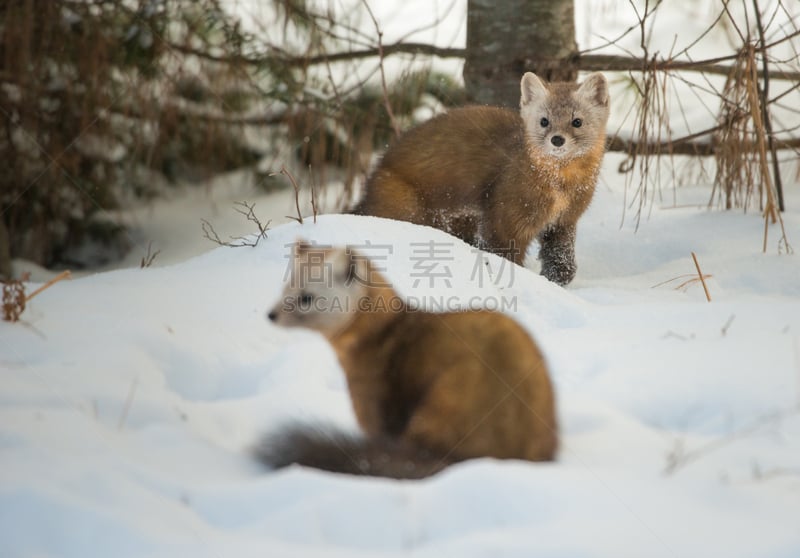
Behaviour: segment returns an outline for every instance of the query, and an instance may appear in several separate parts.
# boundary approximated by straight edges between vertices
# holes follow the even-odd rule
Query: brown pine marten
[[[353,407],[363,438],[302,426],[292,427],[265,439],[256,449],[258,459],[275,468],[295,463],[336,472],[402,478],[421,478],[437,472],[451,463],[479,457],[541,461],[553,460],[557,449],[557,428],[553,390],[545,361],[535,342],[518,323],[502,313],[487,311],[432,313],[409,308],[367,258],[346,248],[321,248],[299,242],[294,249],[290,279],[279,301],[267,316],[280,326],[309,328],[322,334],[332,346],[345,373]]]
[[[502,255],[521,265],[530,243],[538,237],[543,276],[563,286],[573,279],[577,269],[574,252],[576,223],[591,202],[605,148],[606,126],[609,115],[609,98],[606,78],[600,73],[590,74],[583,83],[545,83],[532,73],[526,73],[521,80],[521,102],[519,111],[487,106],[472,106],[450,110],[406,132],[386,153],[367,181],[365,195],[352,213],[398,219],[440,228],[477,247]]]

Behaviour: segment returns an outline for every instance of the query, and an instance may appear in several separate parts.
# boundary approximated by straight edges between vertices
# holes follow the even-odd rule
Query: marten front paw
[[[575,276],[577,270],[577,266],[574,259],[565,258],[561,261],[543,261],[542,266],[541,275],[553,282],[561,286],[565,286],[571,282]]]

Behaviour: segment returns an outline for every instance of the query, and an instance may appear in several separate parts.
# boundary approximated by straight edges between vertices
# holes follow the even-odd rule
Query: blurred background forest
[[[580,72],[604,71],[612,82],[613,115],[609,130],[609,149],[626,154],[619,170],[631,177],[629,206],[636,219],[661,191],[700,174],[708,176],[710,208],[763,211],[765,221],[779,223],[785,188],[796,187],[800,131],[800,6],[793,0],[708,0],[691,5],[698,13],[696,29],[676,29],[659,13],[669,1],[578,1],[581,20],[572,1],[527,0],[434,2],[433,18],[420,23],[421,30],[435,30],[444,19],[462,21],[460,34],[441,31],[436,42],[415,41],[414,32],[386,40],[391,18],[379,19],[368,1],[276,0],[257,2],[210,0],[0,0],[0,161],[0,276],[11,277],[14,258],[51,268],[91,268],[119,258],[132,248],[132,239],[114,211],[152,202],[176,190],[203,186],[214,176],[244,169],[259,192],[292,187],[286,176],[293,172],[301,189],[340,186],[328,210],[341,209],[352,200],[375,158],[402,130],[450,106],[473,102],[516,105],[520,74],[531,70],[550,79],[578,80]],[[594,9],[620,19],[618,35],[594,35],[589,22]]]

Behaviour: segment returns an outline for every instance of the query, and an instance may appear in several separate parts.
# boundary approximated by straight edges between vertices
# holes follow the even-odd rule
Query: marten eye
[[[545,127],[549,126],[549,121],[546,117],[542,117],[540,121],[540,125],[541,127]]]
[[[582,120],[579,118],[575,118],[572,122],[572,126],[576,128],[578,128],[582,126]]]
[[[300,306],[306,307],[310,306],[313,300],[313,295],[306,293],[302,293],[298,298],[298,302]]]

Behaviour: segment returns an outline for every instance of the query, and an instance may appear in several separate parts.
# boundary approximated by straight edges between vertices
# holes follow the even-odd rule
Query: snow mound
[[[637,235],[616,225],[621,194],[600,190],[578,233],[578,278],[567,290],[434,229],[369,217],[331,215],[275,228],[254,248],[219,248],[178,265],[104,273],[55,285],[32,301],[19,324],[0,323],[0,547],[4,556],[400,556],[739,556],[790,557],[800,552],[796,517],[800,511],[799,322],[796,256],[759,253],[758,216],[707,213],[691,209],[658,210]],[[509,313],[533,334],[547,355],[557,389],[563,444],[557,463],[541,464],[483,459],[462,463],[422,482],[405,482],[341,476],[296,467],[276,472],[265,471],[251,461],[247,450],[264,433],[292,420],[312,420],[356,430],[343,376],[329,346],[314,333],[279,329],[266,321],[264,312],[277,301],[287,269],[290,244],[300,237],[322,244],[349,245],[377,259],[402,295],[431,310],[488,306]],[[699,284],[651,286],[692,270],[691,248],[711,275],[712,304],[706,301]],[[697,230],[711,226],[724,230],[724,240],[695,243]],[[790,238],[800,238],[800,217],[785,215]],[[534,247],[527,266],[536,268]]]

